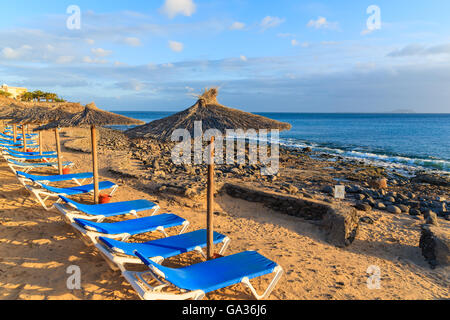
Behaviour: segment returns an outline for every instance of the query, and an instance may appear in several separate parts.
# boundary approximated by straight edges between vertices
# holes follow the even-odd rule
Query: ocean
[[[277,120],[290,123],[292,127],[291,131],[280,132],[280,144],[302,148],[309,147],[316,151],[377,163],[386,166],[400,168],[428,169],[446,172],[450,172],[450,114],[341,114],[287,113],[256,113]],[[170,116],[173,112],[156,112],[114,111],[120,114],[148,122]]]

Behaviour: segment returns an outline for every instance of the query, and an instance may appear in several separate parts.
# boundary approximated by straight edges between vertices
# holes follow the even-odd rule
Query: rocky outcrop
[[[450,266],[450,232],[448,229],[430,225],[422,225],[422,231],[419,245],[422,250],[422,254],[429,263],[433,268],[437,266]]]

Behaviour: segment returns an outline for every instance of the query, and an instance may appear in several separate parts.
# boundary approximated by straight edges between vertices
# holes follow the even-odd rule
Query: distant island
[[[412,114],[417,113],[413,110],[411,109],[396,109],[398,110],[394,110],[389,113],[398,114]]]

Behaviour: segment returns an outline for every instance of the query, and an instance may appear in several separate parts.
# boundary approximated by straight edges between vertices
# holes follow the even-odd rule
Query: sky
[[[329,0],[315,1],[291,0],[138,0],[120,1],[48,0],[34,1],[14,0],[0,10],[0,82],[13,86],[23,86],[29,89],[55,92],[67,100],[84,103],[95,101],[99,107],[110,110],[175,111],[182,110],[194,104],[197,95],[206,87],[219,87],[219,100],[222,104],[252,112],[388,112],[404,110],[426,113],[450,113],[450,0],[364,0],[342,1]]]

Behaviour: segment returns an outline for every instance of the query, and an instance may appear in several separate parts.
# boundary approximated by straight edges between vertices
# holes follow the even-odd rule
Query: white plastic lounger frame
[[[110,267],[115,271],[120,270],[122,273],[127,272],[130,272],[125,269],[125,264],[143,264],[142,260],[135,256],[131,256],[123,254],[119,254],[98,241],[95,245],[107,262]],[[219,252],[220,256],[224,254],[228,247],[230,242],[230,238],[226,237],[223,241],[222,247]],[[156,257],[151,257],[151,260],[157,263],[162,263],[165,259],[160,256]],[[202,248],[198,246],[194,250],[202,255],[206,260],[207,258]],[[147,271],[143,272],[147,274]]]
[[[20,183],[25,187],[26,187],[27,183],[32,183],[36,185],[38,185],[38,183],[25,177],[21,176],[16,173],[16,176]],[[75,184],[79,186],[81,186],[86,182],[87,178],[83,179],[80,182],[78,179],[74,178],[70,180],[73,181],[74,181]],[[44,180],[39,180],[39,183],[46,184],[46,185],[53,182],[50,181]],[[63,182],[67,182],[69,180],[67,180]],[[62,182],[64,181],[59,181]]]
[[[57,203],[53,206],[67,219],[65,220],[71,224],[74,223],[74,219],[78,218],[80,219],[89,220],[101,223],[108,217],[103,215],[89,215],[82,212],[76,209],[72,204],[67,204]],[[157,204],[152,210],[151,216],[155,215],[159,210],[160,208]],[[137,218],[139,217],[137,212],[135,210],[131,210],[131,211],[123,215],[129,214],[134,216]],[[75,208],[73,209],[70,208]]]
[[[31,194],[35,196],[36,202],[37,202],[42,205],[44,209],[48,211],[54,208],[54,204],[58,204],[61,200],[59,197],[60,195],[64,196],[68,196],[68,195],[61,193],[57,193],[51,192],[45,189],[28,185],[25,185],[25,187]],[[49,198],[59,198],[51,207],[47,207],[45,203]],[[112,196],[116,191],[118,187],[118,185],[114,185],[111,189],[112,189],[109,195]],[[93,194],[93,190],[92,192],[89,192],[89,194]],[[38,185],[39,187],[39,183],[35,183]]]
[[[25,166],[12,163],[8,161],[7,160],[7,164],[13,172],[15,175],[18,168],[19,170],[25,173],[29,173],[31,170],[36,169],[44,169],[53,168],[57,169],[58,167],[58,165],[56,164],[51,166],[45,167],[36,167],[31,164],[33,163],[30,163],[30,166]],[[74,163],[70,163],[70,164],[63,165],[64,168],[72,168],[74,165]]]
[[[103,237],[117,240],[122,241],[127,241],[132,235],[128,233],[114,234],[107,234],[101,233],[97,231],[92,230],[88,230],[82,227],[75,222],[74,221],[71,225],[78,231],[80,232],[84,241],[88,245],[97,245],[99,237]],[[179,234],[183,234],[186,231],[190,224],[189,220],[185,220],[182,225],[182,228]],[[166,232],[164,227],[160,226],[155,230],[160,232],[166,237],[170,236]],[[89,239],[92,243],[85,241],[86,239]]]
[[[165,280],[165,275],[159,269],[154,272],[150,270],[143,272],[124,271],[122,274],[136,291],[141,299],[146,300],[186,300],[190,299],[195,300],[200,300],[204,298],[206,293],[201,290],[188,291],[178,288]],[[262,295],[258,294],[256,290],[250,282],[248,278],[244,277],[241,281],[242,284],[246,286],[257,300],[261,300],[265,299],[270,295],[283,274],[283,269],[279,265],[273,269],[274,277]],[[152,288],[144,278],[144,275],[148,275],[161,284]],[[163,293],[162,290],[169,287],[181,290],[181,294],[173,294]]]

